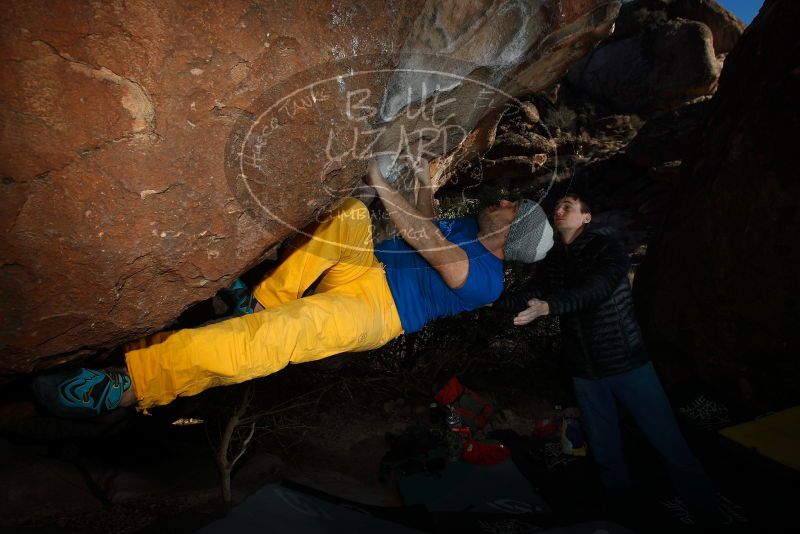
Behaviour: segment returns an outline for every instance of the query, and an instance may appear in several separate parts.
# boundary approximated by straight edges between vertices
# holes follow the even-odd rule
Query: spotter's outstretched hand
[[[537,318],[541,316],[548,315],[550,312],[548,302],[536,299],[533,299],[527,302],[529,307],[524,310],[514,317],[513,322],[514,326],[522,326],[530,323]]]

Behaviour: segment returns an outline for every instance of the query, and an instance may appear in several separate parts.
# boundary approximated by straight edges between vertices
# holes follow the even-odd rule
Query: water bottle
[[[447,405],[447,414],[445,420],[447,426],[450,431],[446,433],[445,439],[447,446],[448,461],[453,462],[458,461],[462,456],[464,444],[464,438],[462,433],[463,425],[462,419],[451,405]]]
[[[446,418],[446,422],[448,426],[452,429],[462,426],[462,419],[451,405],[448,405],[448,414]]]
[[[471,431],[469,426],[465,425],[461,417],[452,406],[448,406],[449,412],[446,420],[449,428],[452,432],[460,436],[461,440],[467,440],[471,438]]]

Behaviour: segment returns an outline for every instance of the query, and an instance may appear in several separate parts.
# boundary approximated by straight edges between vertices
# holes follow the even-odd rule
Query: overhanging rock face
[[[0,9],[2,29],[2,181],[0,298],[2,302],[0,374],[28,373],[82,357],[163,328],[190,304],[207,298],[265,257],[270,248],[332,207],[359,183],[369,151],[385,151],[389,166],[399,147],[425,143],[430,155],[448,157],[476,139],[471,130],[516,95],[546,87],[610,31],[619,4],[600,0],[397,2],[341,0],[323,7],[317,2],[159,2],[39,4],[7,2]],[[444,72],[453,83],[432,88],[422,70]],[[476,101],[477,86],[506,97]],[[462,135],[436,140],[434,131],[447,127]],[[439,114],[411,113],[437,100]],[[362,134],[380,129],[380,136]]]

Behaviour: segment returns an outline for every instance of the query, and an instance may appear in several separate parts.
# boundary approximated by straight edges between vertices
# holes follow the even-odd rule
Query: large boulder
[[[714,0],[673,0],[669,5],[669,13],[671,17],[678,17],[704,23],[712,31],[714,47],[716,54],[727,54],[732,50],[745,28],[744,23]]]
[[[621,8],[612,40],[627,38],[667,20],[680,18],[700,22],[709,27],[713,36],[714,51],[717,55],[726,54],[731,51],[744,30],[744,23],[714,0],[636,0],[625,3]]]
[[[608,105],[616,112],[646,114],[674,109],[693,99],[710,94],[715,90],[721,66],[715,55],[711,31],[703,23],[681,20],[666,22],[649,31],[624,39],[605,43],[569,71],[568,80],[572,85],[584,91],[593,98]]]
[[[606,0],[558,1],[485,0],[393,3],[338,0],[322,8],[318,2],[183,2],[175,1],[35,3],[21,1],[4,2],[0,11],[3,44],[0,121],[3,125],[0,226],[4,235],[0,261],[0,374],[25,373],[81,358],[165,327],[191,304],[206,299],[265,257],[275,245],[336,204],[358,184],[366,162],[349,149],[331,158],[332,150],[364,142],[361,132],[383,129],[383,146],[406,140],[401,132],[421,131],[438,117],[463,134],[433,148],[444,170],[464,145],[486,146],[497,114],[512,96],[545,88],[610,32],[620,5]],[[451,83],[432,88],[428,70],[444,72]],[[476,136],[468,132],[482,123],[489,125]],[[440,114],[421,112],[438,103]]]
[[[799,342],[797,323],[800,295],[800,251],[795,242],[800,229],[800,213],[797,206],[800,190],[796,163],[791,156],[796,148],[796,132],[800,126],[800,76],[795,55],[785,53],[800,47],[795,21],[800,20],[800,3],[793,0],[768,0],[727,59],[697,151],[682,165],[685,171],[673,189],[673,198],[660,234],[654,238],[636,280],[637,307],[646,334],[648,347],[670,380],[699,379],[714,385],[756,413],[781,408],[800,402],[797,385]]]

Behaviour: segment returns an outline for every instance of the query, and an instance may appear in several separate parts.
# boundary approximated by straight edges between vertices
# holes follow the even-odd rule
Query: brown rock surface
[[[800,125],[800,73],[794,52],[800,50],[800,40],[794,22],[800,19],[800,3],[790,0],[768,0],[726,61],[697,153],[682,166],[685,170],[673,191],[673,201],[660,235],[652,242],[636,280],[637,308],[648,338],[648,346],[671,378],[701,379],[722,389],[733,399],[739,399],[757,413],[798,403],[798,354],[800,350],[797,323],[800,298],[800,253],[795,241],[800,230],[800,213],[797,208],[800,186],[794,154],[796,132]]]
[[[670,21],[655,29],[626,39],[606,43],[572,68],[568,76],[569,82],[601,101],[606,102],[616,111],[628,113],[649,113],[673,109],[695,98],[711,94],[715,89],[721,66],[715,55],[711,32],[704,24],[691,21]]]
[[[263,117],[263,97],[312,82],[334,65],[346,76],[365,66],[380,72],[403,64],[402,51],[444,54],[476,69],[478,79],[498,85],[512,95],[548,86],[609,31],[619,5],[603,0],[517,2],[497,0],[434,3],[338,1],[324,7],[316,2],[268,3],[239,1],[186,3],[144,1],[120,4],[7,2],[0,7],[3,77],[0,86],[0,120],[3,124],[0,226],[4,232],[0,292],[2,307],[0,374],[25,373],[83,357],[163,328],[190,304],[207,298],[264,257],[270,249],[358,184],[364,161],[328,167],[322,156],[328,131],[340,134],[336,142],[349,142],[342,108],[296,98],[269,146],[269,179],[262,184],[267,200],[260,213],[249,210],[235,173],[230,175],[241,126]],[[454,123],[468,133],[498,102],[483,102],[471,108],[455,108]],[[369,79],[370,105],[379,106],[386,85],[398,91],[419,86],[419,78],[390,86],[388,74]],[[476,88],[461,83],[449,92],[462,100],[471,96]],[[421,124],[395,119],[386,131],[397,136],[397,124]],[[423,45],[408,36],[430,36]],[[331,84],[348,87],[342,75]],[[263,217],[271,209],[281,220]],[[464,143],[487,136],[468,136]]]
[[[355,30],[362,38],[359,53],[391,48],[391,39],[416,17],[418,9],[413,2],[398,3],[379,17],[366,5],[350,1],[319,11],[311,1],[270,8],[245,2],[218,3],[144,2],[125,4],[88,3],[54,4],[5,3],[2,9],[3,111],[3,269],[0,283],[3,311],[3,372],[26,371],[46,363],[35,361],[61,353],[84,354],[163,327],[190,303],[207,298],[258,259],[266,248],[284,236],[247,218],[226,185],[222,163],[225,139],[238,115],[269,85],[314,63],[331,61],[339,50],[351,50]],[[288,176],[282,185],[293,187],[297,176]],[[322,40],[307,39],[317,33]]]

